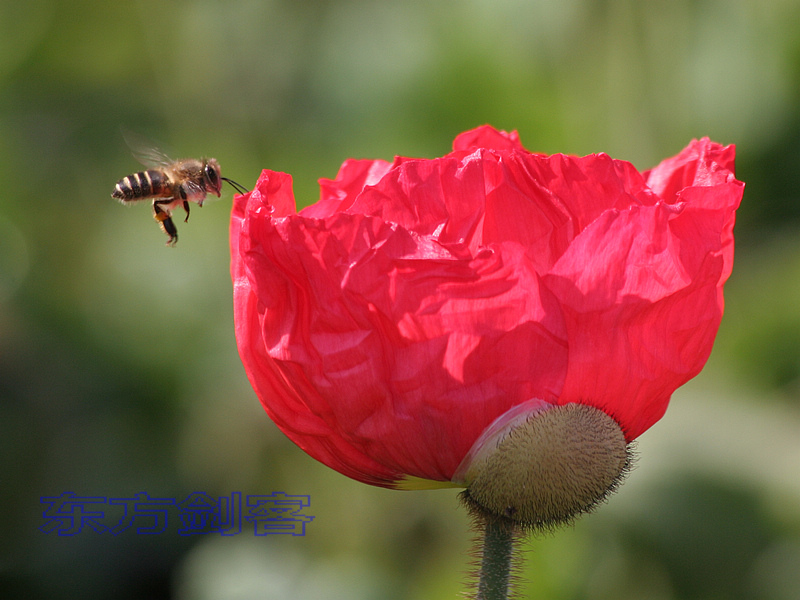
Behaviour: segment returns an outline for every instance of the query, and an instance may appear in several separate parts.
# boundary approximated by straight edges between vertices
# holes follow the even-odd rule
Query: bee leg
[[[177,243],[178,237],[177,230],[171,218],[170,214],[163,209],[157,200],[153,205],[154,218],[158,221],[162,229],[169,237],[167,244],[169,246],[173,246]],[[162,202],[168,203],[172,201],[169,199]]]
[[[185,223],[188,222],[189,215],[190,211],[189,202],[185,200],[183,203],[183,207],[186,213],[186,217],[184,221]]]

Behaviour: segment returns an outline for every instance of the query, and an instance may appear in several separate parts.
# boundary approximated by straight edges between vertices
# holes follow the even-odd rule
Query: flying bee
[[[222,176],[218,162],[213,158],[171,160],[160,151],[150,147],[132,147],[134,154],[148,169],[128,175],[117,182],[111,196],[126,204],[139,201],[152,199],[153,215],[169,239],[166,244],[173,247],[178,241],[177,229],[172,219],[172,211],[181,205],[187,215],[183,222],[188,222],[190,210],[189,203],[194,202],[202,207],[207,194],[212,193],[219,198],[221,192],[222,182],[228,182],[239,194],[248,192],[242,185]]]

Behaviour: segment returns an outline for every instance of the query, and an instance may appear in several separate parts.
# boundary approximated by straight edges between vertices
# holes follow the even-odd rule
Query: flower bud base
[[[506,519],[524,529],[547,529],[569,522],[577,516],[590,511],[619,486],[631,463],[632,454],[623,432],[615,420],[602,411],[590,406],[574,403],[535,412],[498,440],[491,440],[496,447],[481,457],[480,463],[470,466],[470,482],[461,497],[473,515],[491,519]]]

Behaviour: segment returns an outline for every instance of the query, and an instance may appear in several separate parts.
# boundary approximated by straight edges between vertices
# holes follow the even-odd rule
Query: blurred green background
[[[292,173],[300,203],[315,201],[318,177],[332,177],[346,157],[441,156],[458,132],[485,123],[518,132],[529,150],[581,154],[603,151],[647,169],[701,135],[738,146],[738,176],[748,184],[737,224],[737,260],[726,294],[727,310],[711,360],[702,375],[676,393],[666,417],[640,438],[638,466],[616,497],[573,527],[530,541],[523,596],[557,600],[796,600],[800,595],[800,5],[794,0],[565,0],[558,2],[491,0],[386,2],[317,0],[132,2],[0,0],[0,597],[34,599],[422,599],[457,598],[468,570],[470,532],[454,491],[394,492],[360,485],[314,462],[284,438],[263,412],[245,377],[233,338],[227,231],[231,192],[193,212],[176,248],[168,249],[146,206],[123,207],[109,197],[116,180],[138,168],[120,134],[123,127],[159,141],[180,156],[217,156],[226,175],[251,188],[263,167]],[[307,536],[178,536],[175,522],[161,535],[82,533],[71,538],[42,533],[42,497],[67,491],[80,495],[184,497],[196,490],[216,496],[281,492],[311,496]]]

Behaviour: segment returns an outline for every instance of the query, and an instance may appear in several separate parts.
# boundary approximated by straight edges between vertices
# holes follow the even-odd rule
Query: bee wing
[[[149,168],[154,168],[165,167],[175,162],[158,148],[148,139],[140,135],[127,130],[123,130],[123,136],[133,155],[140,163]]]

